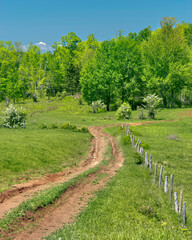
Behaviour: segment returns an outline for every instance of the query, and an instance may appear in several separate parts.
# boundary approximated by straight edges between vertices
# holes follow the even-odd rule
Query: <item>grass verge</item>
[[[137,164],[138,157],[129,144],[122,145],[122,137],[123,137],[118,128],[111,128],[107,130],[113,135],[116,135],[119,143],[123,149],[125,159],[125,163],[105,189],[101,190],[98,194],[96,198],[92,201],[84,212],[80,214],[75,223],[67,226],[46,238],[49,240],[64,239],[74,239],[78,240],[91,239],[97,239],[101,240],[108,239],[153,239],[157,240],[168,239],[191,239],[192,235],[189,229],[182,227],[181,218],[174,212],[172,204],[169,200],[168,196],[152,182],[153,177],[147,168]]]
[[[168,176],[170,182],[170,175],[173,174],[174,176],[174,192],[180,194],[180,190],[183,189],[183,198],[187,205],[187,217],[188,227],[192,228],[192,201],[191,197],[192,187],[192,171],[191,173],[192,165],[192,140],[191,136],[192,130],[191,118],[187,118],[179,121],[173,122],[166,122],[158,123],[147,125],[132,127],[133,132],[135,132],[135,140],[140,139],[144,144],[143,146],[145,151],[152,155],[153,162],[155,167],[155,163],[158,164],[158,178],[160,171],[160,166],[163,165],[163,182],[166,176]]]
[[[66,182],[50,188],[44,191],[37,196],[32,199],[26,201],[21,204],[10,212],[6,214],[4,218],[0,221],[0,237],[3,237],[3,232],[8,232],[12,230],[17,229],[17,220],[18,222],[20,217],[25,218],[25,214],[29,211],[33,212],[39,209],[47,206],[54,203],[69,187],[76,185],[78,181],[80,181],[85,178],[90,174],[98,172],[101,166],[106,165],[108,165],[111,160],[112,162],[111,148],[109,144],[108,145],[106,151],[104,154],[104,159],[95,167],[89,170]],[[99,174],[97,178],[96,177],[96,181],[104,176]]]

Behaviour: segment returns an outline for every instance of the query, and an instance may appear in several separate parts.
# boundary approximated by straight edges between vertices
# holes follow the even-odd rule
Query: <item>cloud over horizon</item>
[[[40,42],[35,44],[37,46],[41,49],[42,52],[53,51],[53,48],[45,43],[41,41]]]
[[[39,43],[36,44],[39,45],[45,45],[46,47],[47,44],[43,42],[39,42]]]

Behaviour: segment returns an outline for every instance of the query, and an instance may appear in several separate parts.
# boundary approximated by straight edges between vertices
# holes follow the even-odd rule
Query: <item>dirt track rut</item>
[[[17,228],[20,229],[28,228],[29,229],[18,232],[11,229],[9,233],[5,233],[5,239],[11,239],[24,240],[28,239],[33,240],[37,240],[49,235],[66,224],[73,222],[80,211],[85,208],[91,196],[94,196],[95,192],[105,186],[106,183],[113,177],[123,164],[124,159],[122,153],[118,149],[116,140],[108,134],[104,132],[104,128],[111,126],[98,126],[96,127],[90,127],[89,130],[94,137],[92,141],[92,148],[90,152],[89,157],[87,160],[81,162],[78,167],[73,168],[67,171],[54,174],[50,174],[41,179],[27,182],[29,183],[16,185],[11,189],[5,192],[0,195],[0,219],[5,215],[5,213],[16,207],[24,201],[33,197],[33,195],[54,185],[65,182],[94,167],[100,163],[103,159],[103,154],[106,150],[107,144],[109,141],[112,151],[113,159],[108,166],[102,166],[98,173],[106,176],[98,180],[97,178],[97,174],[91,174],[84,181],[77,184],[73,187],[70,187],[55,203],[53,207],[53,205],[40,209],[35,213],[28,212],[25,218],[19,220]],[[129,125],[135,126],[152,123],[154,122],[143,122],[141,123],[129,123]],[[34,228],[29,227],[30,224],[37,226]],[[94,184],[95,180],[97,180],[97,184]],[[118,124],[112,126],[118,126]]]
[[[116,172],[123,164],[123,158],[122,153],[118,151],[117,145],[115,139],[103,131],[105,127],[98,126],[100,127],[90,127],[89,130],[94,137],[92,141],[93,145],[88,159],[80,163],[78,167],[69,170],[65,172],[47,175],[42,179],[27,182],[29,183],[16,185],[11,189],[5,192],[0,195],[0,217],[2,218],[5,214],[7,212],[16,207],[24,201],[31,198],[34,194],[46,189],[53,185],[67,181],[92,168],[99,164],[103,159],[103,154],[109,141],[114,159],[109,165],[101,168],[100,173],[106,175],[101,180],[97,181],[97,185],[93,183],[97,176],[94,173],[87,177],[87,181],[81,183],[72,188],[69,188],[56,203],[56,207],[50,206],[39,211],[37,219],[37,214],[28,213],[30,216],[27,224],[26,219],[24,219],[19,223],[18,227],[25,227],[23,226],[30,223],[31,219],[33,219],[33,223],[37,224],[37,227],[29,232],[24,230],[22,233],[10,232],[5,238],[9,237],[12,239],[25,239],[36,240],[48,235],[52,232],[60,228],[65,224],[72,222],[81,210],[86,206],[89,199],[98,189],[102,188],[105,184]]]

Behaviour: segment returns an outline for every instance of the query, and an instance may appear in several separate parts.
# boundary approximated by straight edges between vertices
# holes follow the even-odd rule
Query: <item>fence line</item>
[[[186,212],[186,202],[183,202],[183,189],[181,189],[180,194],[179,203],[178,200],[178,196],[177,192],[174,192],[174,204],[175,212],[181,215],[183,220],[183,225],[186,225],[187,221]],[[142,142],[138,139],[135,145],[135,137],[131,132],[129,128],[129,126],[126,127],[126,133],[125,131],[126,136],[130,136],[131,143],[132,147],[136,150],[136,152],[142,156],[144,155],[144,150],[142,146],[141,148],[141,144]],[[170,190],[168,190],[168,176],[165,176],[164,188],[164,192],[167,193],[169,193],[170,197],[170,201],[172,201],[173,191],[173,174],[171,174],[170,179]],[[148,161],[148,154],[149,153],[145,152],[144,161],[144,165],[147,167],[149,167],[150,171],[153,171],[152,162],[152,156],[151,154]],[[163,167],[161,164],[159,179],[159,184],[158,182],[159,188],[162,184],[163,171]],[[154,182],[157,182],[157,170],[158,166],[156,163],[155,167],[154,176]],[[121,125],[121,128],[124,129],[124,127],[125,126]]]

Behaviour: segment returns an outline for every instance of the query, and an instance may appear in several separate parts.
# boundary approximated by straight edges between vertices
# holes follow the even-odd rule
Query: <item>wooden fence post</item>
[[[135,150],[137,151],[139,140],[139,138],[135,146]]]
[[[164,192],[168,192],[168,176],[165,176],[165,183],[164,188]]]
[[[186,202],[184,202],[183,205],[183,225],[186,225]]]
[[[129,126],[127,126],[126,129],[126,136],[130,135],[129,134]]]
[[[158,165],[156,163],[155,167],[154,180],[155,183],[157,180],[157,167]]]
[[[163,170],[163,166],[161,166],[160,173],[159,182],[159,186],[161,186],[162,176]]]
[[[130,131],[130,136],[131,142],[132,144],[132,133]]]
[[[178,202],[178,197],[177,192],[174,192],[175,208],[176,213],[178,213],[179,209]]]
[[[135,143],[135,136],[133,134],[132,141],[132,146],[134,149]]]
[[[183,195],[183,189],[180,190],[180,194],[179,207],[179,213],[182,214],[182,209]]]
[[[148,167],[148,155],[147,154],[149,153],[145,152],[145,166]]]
[[[142,142],[140,140],[138,148],[138,152],[140,153],[141,148],[141,144]]]
[[[152,170],[152,156],[150,154],[150,160],[149,165],[151,172]]]
[[[171,173],[170,182],[170,201],[172,201],[173,189],[173,175]]]

